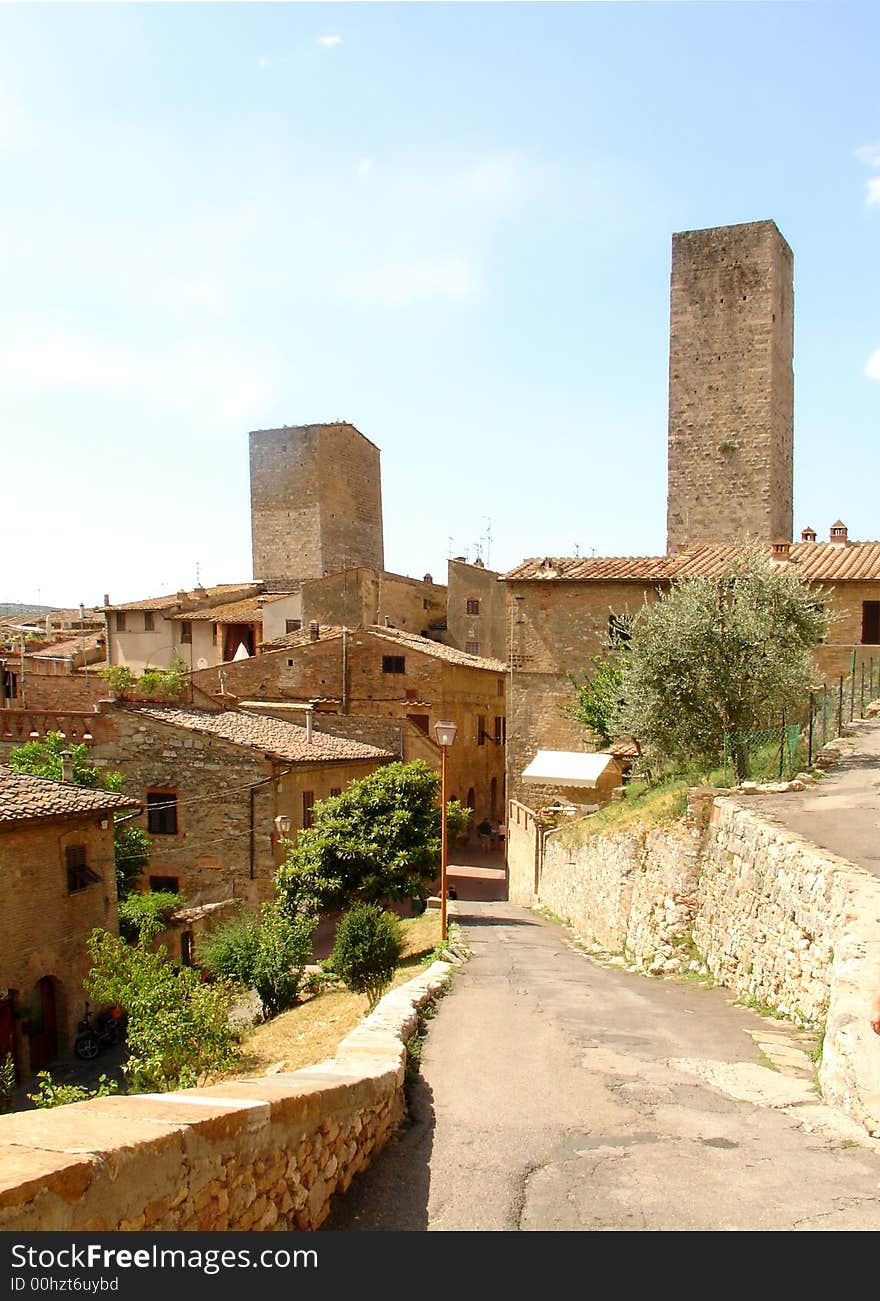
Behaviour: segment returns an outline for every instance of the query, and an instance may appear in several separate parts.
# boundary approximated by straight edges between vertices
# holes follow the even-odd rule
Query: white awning
[[[539,750],[536,756],[523,772],[522,777],[524,781],[561,786],[584,787],[595,787],[599,779],[609,766],[615,764],[615,758],[609,753],[591,753]]]

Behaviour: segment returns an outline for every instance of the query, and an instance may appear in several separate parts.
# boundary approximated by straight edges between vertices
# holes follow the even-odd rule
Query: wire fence
[[[815,758],[827,743],[842,735],[850,722],[864,716],[867,705],[880,696],[880,657],[869,657],[859,661],[853,652],[850,671],[811,689],[801,715],[796,721],[784,717],[776,727],[744,734],[727,733],[724,743],[724,772],[748,776],[756,780],[789,779],[799,771],[812,766]]]
[[[809,765],[827,742],[840,736],[849,722],[864,716],[867,705],[880,696],[880,658],[872,656],[859,662],[854,652],[849,675],[840,674],[836,680],[811,690],[806,712],[805,727],[807,734],[807,758]]]

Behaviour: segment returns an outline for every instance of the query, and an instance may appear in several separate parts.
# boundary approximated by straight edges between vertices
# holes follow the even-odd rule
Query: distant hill
[[[52,611],[55,607],[35,604],[31,605],[13,602],[0,602],[0,618],[11,616],[21,617],[25,616],[44,615]]]

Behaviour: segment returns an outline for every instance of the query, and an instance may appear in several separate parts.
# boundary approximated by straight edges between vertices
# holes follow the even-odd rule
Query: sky
[[[347,419],[381,448],[386,568],[444,582],[448,556],[461,554],[503,571],[531,556],[663,554],[665,539],[669,277],[672,232],[772,218],[793,249],[795,274],[795,534],[843,519],[852,539],[877,539],[880,393],[880,5],[872,3],[469,3],[1,3],[0,16],[0,600],[88,606],[251,577],[248,430]]]

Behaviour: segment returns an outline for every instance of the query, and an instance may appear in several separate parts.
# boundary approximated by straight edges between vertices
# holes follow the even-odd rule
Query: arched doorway
[[[9,989],[0,1001],[0,1062],[5,1062],[7,1055],[11,1055],[17,1072],[18,1066],[18,1060],[15,1031],[15,991]]]
[[[52,976],[45,976],[38,981],[35,990],[32,1026],[30,1034],[30,1068],[32,1072],[42,1069],[58,1058],[59,1049],[57,981]]]

